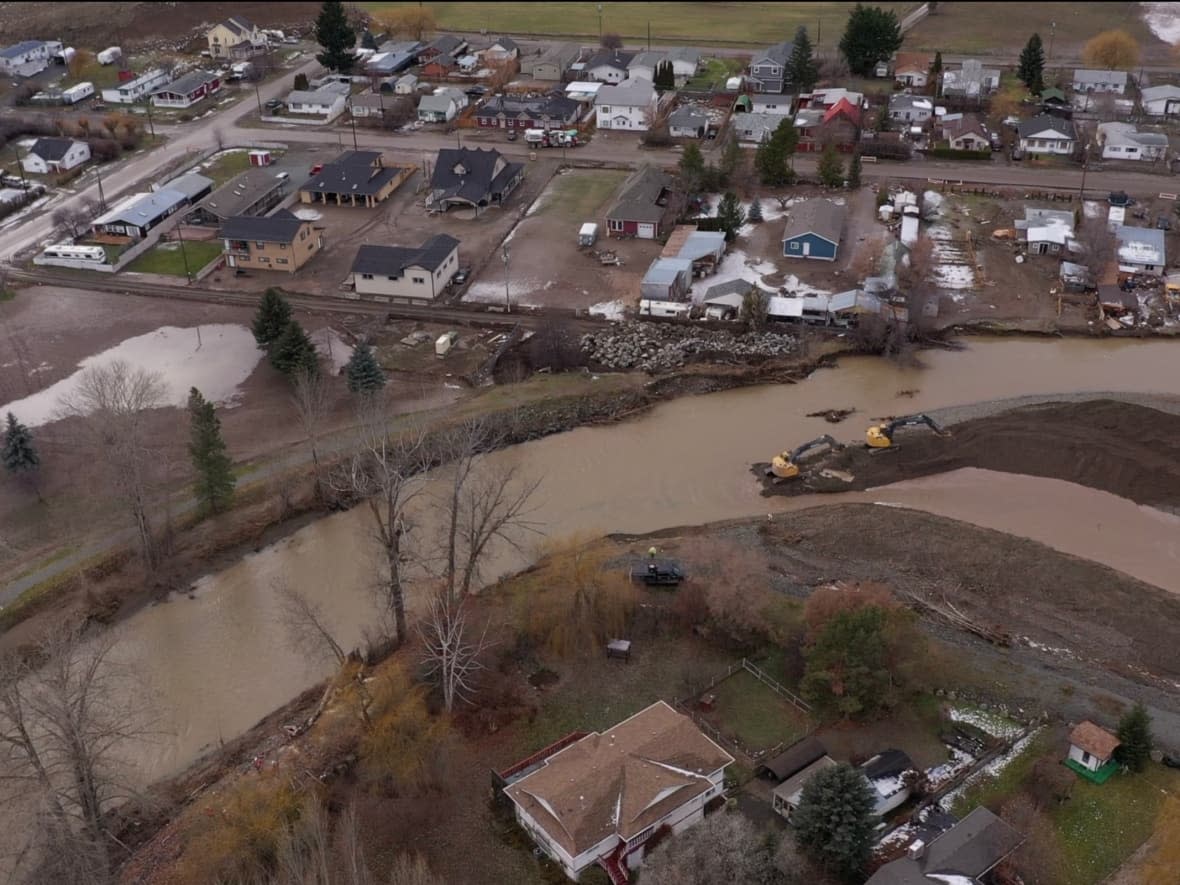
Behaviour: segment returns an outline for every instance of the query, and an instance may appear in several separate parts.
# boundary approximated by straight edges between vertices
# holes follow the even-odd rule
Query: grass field
[[[611,171],[580,171],[576,170],[555,176],[541,198],[542,202],[533,214],[545,216],[554,215],[568,221],[576,221],[599,217],[606,204],[614,195],[628,173]]]
[[[1012,15],[1013,6],[1000,3],[939,2],[936,14],[927,17],[906,34],[904,49],[938,50],[944,53],[977,53],[984,55],[1017,56],[1033,32],[1039,33],[1049,50],[1050,35],[1053,34],[1053,52],[1046,67],[1053,68],[1053,57],[1077,59],[1082,43],[1104,30],[1118,28],[1128,31],[1145,50],[1164,46],[1149,30],[1142,18],[1140,4],[1124,2],[1096,2],[1069,4],[1051,3],[1021,5],[1018,15]]]
[[[692,90],[707,90],[715,88],[724,88],[727,79],[741,72],[744,67],[741,60],[733,58],[710,58],[705,60],[705,64],[696,77],[691,78],[686,84],[686,88]]]
[[[807,716],[746,670],[741,670],[709,691],[715,698],[714,710],[708,716],[723,732],[737,738],[740,743],[750,750],[768,749],[780,743],[790,744],[805,734],[810,724]]]
[[[206,168],[199,170],[200,174],[212,179],[215,187],[218,187],[249,168],[249,153],[244,149],[224,152],[212,160]]]
[[[125,270],[131,272],[160,274],[178,276],[185,276],[185,257],[190,272],[195,273],[215,259],[222,251],[221,241],[185,241],[183,255],[179,243],[159,244],[134,260]]]
[[[630,42],[647,39],[649,26],[652,42],[701,41],[713,46],[729,43],[763,46],[791,38],[799,25],[807,25],[814,43],[833,48],[843,30],[853,2],[777,3],[602,2],[601,20],[595,2],[543,3],[511,3],[443,2],[430,4],[441,29],[569,36],[596,40],[601,32],[620,34]],[[371,12],[417,4],[394,2],[370,2],[361,4]],[[877,5],[896,10],[900,16],[918,4],[910,2],[884,2]]]

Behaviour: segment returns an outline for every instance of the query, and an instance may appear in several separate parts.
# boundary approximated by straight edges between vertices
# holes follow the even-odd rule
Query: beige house
[[[401,302],[430,302],[443,294],[459,267],[458,252],[459,240],[447,235],[434,235],[419,248],[378,245],[361,245],[352,267],[354,290],[358,296],[363,295],[374,297],[378,300]]]
[[[207,34],[210,55],[213,59],[237,61],[245,60],[265,51],[267,47],[266,37],[255,24],[240,16],[234,16],[210,29]]]
[[[227,219],[220,228],[219,235],[224,241],[224,252],[228,266],[237,269],[270,270],[293,273],[305,265],[323,246],[323,237],[309,221],[298,218],[287,210],[281,210],[268,217],[238,216]]]
[[[416,166],[384,166],[381,152],[371,151],[348,151],[330,163],[324,165],[321,171],[299,189],[299,200],[304,203],[322,203],[331,205],[373,208],[388,197],[414,173]]]

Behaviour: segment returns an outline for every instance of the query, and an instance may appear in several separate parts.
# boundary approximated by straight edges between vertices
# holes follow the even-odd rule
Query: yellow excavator
[[[885,424],[870,426],[866,432],[866,443],[868,447],[876,449],[884,449],[893,446],[893,438],[896,431],[901,428],[922,425],[927,426],[940,436],[950,436],[949,432],[924,413],[895,419]]]
[[[766,475],[781,479],[789,479],[798,476],[800,472],[799,461],[806,455],[823,446],[827,446],[830,451],[839,451],[843,446],[830,435],[824,435],[799,446],[793,450],[776,455],[772,460]]]

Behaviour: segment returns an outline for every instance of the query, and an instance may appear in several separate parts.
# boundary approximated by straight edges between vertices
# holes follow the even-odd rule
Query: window
[[[420,285],[425,283],[425,277],[412,277],[412,283]]]
[[[1082,763],[1088,765],[1092,758],[1088,752],[1084,751],[1082,753]]]
[[[277,258],[276,261],[277,264],[281,264],[285,265],[289,263],[288,259],[284,258]]]
[[[256,241],[255,244],[256,249],[261,250],[265,249],[265,242]]]
[[[256,258],[257,262],[261,264],[270,264],[270,258],[263,256]]]
[[[308,230],[305,228],[301,230],[300,237],[301,240],[305,240],[308,235]]]
[[[286,250],[287,248],[287,244],[283,243],[279,245],[281,250]]]
[[[362,279],[366,280],[370,280],[374,279],[374,275],[370,273],[362,273]]]
[[[624,224],[622,220],[614,219],[609,219],[608,222],[609,229],[613,231],[622,231],[624,228]]]
[[[610,113],[610,107],[608,106],[601,106],[600,109],[603,113],[608,114]]]

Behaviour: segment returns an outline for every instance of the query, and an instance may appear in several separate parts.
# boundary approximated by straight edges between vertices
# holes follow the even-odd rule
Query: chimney
[[[926,847],[924,840],[920,839],[916,839],[907,847],[907,857],[912,860],[920,860],[924,855]]]

